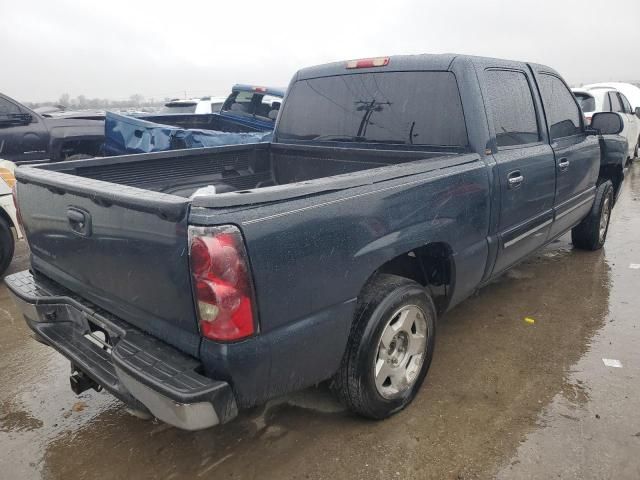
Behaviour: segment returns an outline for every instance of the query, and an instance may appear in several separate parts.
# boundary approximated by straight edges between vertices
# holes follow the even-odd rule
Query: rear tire
[[[413,400],[427,373],[433,356],[436,327],[436,311],[432,300],[424,287],[414,281],[394,275],[380,274],[369,282],[359,299],[350,336],[340,369],[332,379],[331,387],[341,402],[354,412],[369,418],[384,419],[404,408]]]
[[[612,182],[608,180],[599,185],[596,192],[594,203],[590,212],[582,221],[582,222],[572,229],[572,242],[576,248],[587,250],[598,250],[604,245],[608,231],[611,212],[614,201],[614,191]]]
[[[11,263],[15,249],[15,244],[14,235],[11,227],[5,219],[0,217],[0,275],[3,275]]]

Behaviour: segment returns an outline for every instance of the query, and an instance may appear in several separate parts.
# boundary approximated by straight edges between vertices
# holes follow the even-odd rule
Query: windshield
[[[583,93],[575,93],[576,98],[581,107],[584,112],[592,112],[596,110],[595,98],[587,94]]]
[[[160,113],[195,113],[197,103],[193,102],[181,102],[179,103],[167,103],[160,111]]]
[[[233,113],[256,117],[261,117],[261,119],[275,121],[282,102],[282,98],[272,95],[248,91],[238,91],[232,93],[223,106],[221,111],[228,111]]]
[[[348,142],[361,142],[412,145],[450,146],[463,147],[468,143],[461,101],[455,76],[449,72],[385,72],[342,75],[297,81],[290,92],[279,125],[278,137],[283,140],[318,140]]]

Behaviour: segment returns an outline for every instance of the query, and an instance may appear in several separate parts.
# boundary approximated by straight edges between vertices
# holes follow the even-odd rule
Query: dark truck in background
[[[243,84],[236,84],[218,112],[206,113],[206,114],[183,112],[179,113],[165,113],[136,115],[136,117],[146,121],[175,126],[187,129],[201,129],[235,133],[272,131],[285,93],[285,88],[259,86]]]
[[[38,163],[43,160],[54,161],[99,156],[104,139],[104,121],[90,119],[54,117],[38,113],[4,95],[0,94],[0,158],[12,161],[17,164],[32,163]]]
[[[605,242],[611,209],[623,178],[621,119],[616,113],[596,114],[590,127],[566,84],[552,68],[520,62],[455,55],[416,55],[336,63],[300,70],[291,82],[272,142],[75,161],[17,169],[17,199],[31,252],[31,269],[5,278],[36,337],[71,359],[73,391],[104,387],[126,403],[184,429],[204,428],[233,419],[238,410],[325,380],[352,410],[370,418],[383,419],[409,404],[427,373],[434,350],[437,317],[533,252],[570,230],[575,247],[596,250]]]

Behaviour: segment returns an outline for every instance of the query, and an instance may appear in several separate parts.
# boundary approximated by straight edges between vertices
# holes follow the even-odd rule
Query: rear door
[[[619,97],[628,125],[629,132],[627,137],[629,144],[629,151],[630,157],[633,157],[635,148],[640,140],[640,119],[635,114],[635,112],[627,98],[621,92],[616,93]]]
[[[598,139],[595,135],[588,136],[585,131],[584,118],[572,93],[563,80],[554,72],[537,67],[536,78],[543,103],[548,127],[548,133],[555,158],[556,172],[557,176],[554,206],[555,220],[552,226],[550,236],[555,237],[569,229],[581,221],[591,208],[595,194],[595,185],[598,177],[600,162],[600,153]]]
[[[635,146],[635,142],[632,146],[631,141],[633,125],[631,125],[629,121],[629,117],[626,115],[622,100],[618,92],[614,91],[609,91],[608,95],[612,106],[611,111],[615,112],[621,115],[623,122],[623,129],[620,135],[627,139],[629,145],[628,146],[627,155],[630,156],[634,146]]]
[[[502,271],[546,242],[553,215],[552,211],[555,186],[555,165],[553,152],[546,140],[543,130],[541,108],[538,97],[533,94],[534,84],[528,67],[522,64],[502,66],[491,66],[484,70],[485,101],[490,119],[490,129],[495,140],[494,157],[496,161],[500,191],[499,237],[500,243],[494,274]]]

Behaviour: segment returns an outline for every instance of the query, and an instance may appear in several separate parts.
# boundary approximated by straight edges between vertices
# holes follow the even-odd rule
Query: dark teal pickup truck
[[[557,72],[546,66],[506,60],[450,55],[386,56],[301,69],[292,79],[271,142],[92,159],[17,168],[17,201],[31,252],[31,269],[5,278],[35,336],[71,360],[73,391],[104,388],[131,406],[181,428],[198,429],[230,421],[239,410],[328,379],[341,400],[358,414],[381,420],[407,406],[419,391],[434,354],[437,318],[528,255],[570,230],[575,248],[596,250],[605,243],[611,210],[624,177],[626,142],[617,135],[623,126],[617,113],[597,113],[588,127],[572,93]]]

